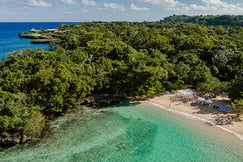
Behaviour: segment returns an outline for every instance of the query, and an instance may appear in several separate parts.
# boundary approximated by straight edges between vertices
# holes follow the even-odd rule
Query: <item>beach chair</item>
[[[230,112],[230,110],[226,108],[225,111],[226,113]]]
[[[222,111],[223,108],[221,107],[216,110],[221,111]]]
[[[220,107],[222,108],[218,108],[218,111],[226,113],[230,112],[230,110],[226,108]]]

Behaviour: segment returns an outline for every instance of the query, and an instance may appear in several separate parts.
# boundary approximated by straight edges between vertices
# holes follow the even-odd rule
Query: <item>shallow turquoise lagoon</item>
[[[56,161],[60,162],[90,161],[122,161],[127,162],[143,161],[154,162],[161,161],[165,162],[168,161],[189,162],[193,161],[200,162],[239,162],[243,161],[243,142],[223,131],[211,126],[209,126],[200,122],[182,117],[149,105],[139,104],[122,104],[106,108],[105,109],[93,110],[86,108],[84,110],[71,113],[57,119],[50,124],[51,130],[46,134],[44,138],[37,142],[16,146],[0,151],[0,161],[16,161],[20,162],[35,161]]]

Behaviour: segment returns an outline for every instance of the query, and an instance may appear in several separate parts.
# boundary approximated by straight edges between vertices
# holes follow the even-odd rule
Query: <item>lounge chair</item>
[[[230,110],[226,108],[221,108],[223,107],[219,108],[218,107],[218,111],[220,111],[226,113],[230,112]]]

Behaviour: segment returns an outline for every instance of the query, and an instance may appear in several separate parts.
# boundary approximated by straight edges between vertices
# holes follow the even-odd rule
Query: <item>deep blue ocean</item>
[[[16,50],[20,50],[28,48],[33,49],[38,48],[49,49],[49,45],[47,44],[32,44],[30,43],[31,39],[19,38],[18,35],[19,32],[25,32],[32,29],[33,28],[38,29],[42,29],[53,28],[62,24],[72,24],[75,22],[0,22],[0,58],[3,58],[7,56],[6,53],[11,52]]]

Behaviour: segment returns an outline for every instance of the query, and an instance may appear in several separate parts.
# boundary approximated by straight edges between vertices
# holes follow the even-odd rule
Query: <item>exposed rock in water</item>
[[[44,36],[42,35],[38,38],[43,39],[55,39],[51,36]]]
[[[33,137],[29,136],[24,135],[22,138],[22,139],[21,143],[25,143],[32,140],[32,138]]]
[[[16,134],[9,136],[5,137],[1,136],[0,139],[0,145],[13,145],[18,144],[22,142],[22,136],[21,138],[20,134],[16,133],[18,134]]]
[[[106,106],[112,104],[117,104],[121,102],[122,101],[126,101],[127,99],[126,94],[113,95],[111,94],[100,94],[98,95],[99,94],[91,96],[81,99],[81,100],[83,104],[92,106],[93,107],[101,107]]]
[[[21,32],[20,34],[19,32],[19,37],[21,38],[25,38],[38,39],[40,38],[41,34],[34,34]]]
[[[8,136],[0,136],[0,146],[14,145],[22,143],[25,143],[29,141],[32,141],[32,136],[29,136],[25,135],[21,136],[19,133],[15,133],[15,134]]]
[[[31,41],[32,44],[36,44],[41,43],[41,44],[45,43],[48,44],[56,40],[57,39],[36,39]]]

